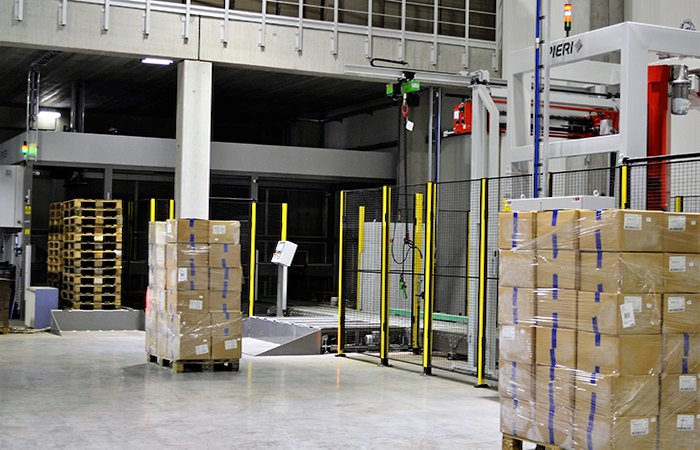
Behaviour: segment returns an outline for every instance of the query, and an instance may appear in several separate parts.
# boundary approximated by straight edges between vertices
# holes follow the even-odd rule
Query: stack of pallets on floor
[[[49,286],[60,289],[62,283],[63,257],[62,253],[63,249],[63,205],[61,202],[50,204],[49,238],[48,245],[48,282]]]
[[[123,216],[121,200],[97,200],[76,199],[63,202],[63,248],[62,253],[63,261],[62,274],[61,301],[63,306],[72,309],[119,309],[121,305],[122,245]]]
[[[241,353],[242,326],[241,301],[242,279],[240,236],[240,223],[236,221],[215,221],[184,219],[164,222],[151,222],[149,228],[149,283],[146,312],[146,349],[148,361],[170,368],[178,373],[187,370],[203,371],[226,370],[238,370]]]

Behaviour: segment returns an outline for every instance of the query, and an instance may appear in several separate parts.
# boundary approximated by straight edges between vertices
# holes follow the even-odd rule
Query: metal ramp
[[[327,317],[253,317],[243,318],[243,335],[242,352],[247,355],[254,356],[312,355],[322,353],[322,338],[324,327],[330,324]],[[334,328],[337,329],[337,319]]]

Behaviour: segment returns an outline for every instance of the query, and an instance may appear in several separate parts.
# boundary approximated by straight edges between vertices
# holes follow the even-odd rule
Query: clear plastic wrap
[[[209,267],[214,268],[241,268],[241,249],[240,245],[228,244],[209,244]]]
[[[166,267],[209,267],[209,244],[166,244]]]
[[[626,210],[560,210],[533,212],[500,213],[499,246],[499,322],[500,328],[499,395],[501,399],[501,424],[503,433],[544,444],[577,449],[700,449],[700,253],[700,215]]]
[[[236,221],[208,221],[207,242],[211,244],[217,243],[220,244],[227,244],[240,245],[240,222]]]
[[[189,244],[207,244],[209,239],[209,221],[196,219],[172,219],[167,221],[165,226],[166,240],[168,244],[178,243]]]

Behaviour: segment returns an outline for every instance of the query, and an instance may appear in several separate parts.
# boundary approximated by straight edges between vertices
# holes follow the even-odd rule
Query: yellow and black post
[[[249,317],[255,316],[255,293],[256,259],[256,243],[257,221],[257,203],[252,201],[251,206],[250,229],[250,246],[249,269]]]
[[[420,279],[422,260],[420,249],[422,245],[423,237],[423,208],[424,204],[423,194],[417,192],[415,195],[414,248],[413,253],[414,257],[413,264],[413,281],[412,298],[411,321],[411,329],[412,349],[414,354],[420,354],[421,349],[420,342],[420,298],[419,294],[420,290]]]
[[[175,204],[173,199],[170,199],[169,202],[169,219],[174,219],[175,211]]]
[[[357,267],[356,309],[361,311],[361,296],[362,262],[362,257],[364,250],[364,237],[365,209],[364,205],[359,207],[358,230],[358,244]]]
[[[281,241],[286,241],[287,239],[287,233],[288,211],[288,204],[286,203],[282,203],[281,208]]]
[[[479,264],[478,329],[477,352],[477,383],[476,387],[486,387],[484,378],[485,360],[485,337],[487,282],[487,248],[488,194],[488,180],[484,177],[481,181],[480,212],[479,251]]]
[[[151,222],[155,222],[156,220],[156,199],[151,197],[150,202],[150,214],[149,221]]]
[[[339,233],[338,256],[338,319],[339,317],[337,336],[337,356],[344,357],[345,327],[345,307],[343,299],[343,293],[342,289],[343,283],[343,254],[345,214],[345,191],[340,191],[340,210]]]
[[[434,302],[433,290],[434,242],[434,214],[435,200],[434,183],[428,183],[426,190],[426,215],[425,220],[426,228],[425,258],[424,281],[424,298],[423,349],[423,375],[432,375],[433,318]]]
[[[683,212],[683,197],[681,196],[676,196],[675,199],[675,209],[674,207],[675,212]]]
[[[621,209],[629,209],[629,196],[628,198],[629,193],[628,189],[629,185],[628,179],[629,171],[629,165],[625,164],[621,166],[620,186],[621,192]]]
[[[382,253],[381,276],[381,290],[380,321],[380,364],[384,366],[388,366],[389,334],[389,291],[390,249],[391,208],[391,189],[384,185],[382,196]]]

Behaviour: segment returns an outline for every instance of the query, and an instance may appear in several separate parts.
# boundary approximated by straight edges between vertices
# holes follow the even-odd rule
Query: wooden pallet
[[[155,355],[147,354],[147,362],[155,364],[162,367],[168,368],[177,373],[188,372],[201,372],[206,373],[218,371],[239,371],[240,359],[212,360],[173,360],[161,357]]]
[[[122,209],[120,208],[107,209],[101,208],[82,208],[70,207],[68,208],[64,208],[63,213],[64,220],[67,217],[77,216],[84,217],[107,217],[116,218],[122,216]]]
[[[0,334],[8,335],[9,333],[9,327],[0,327]]]
[[[69,302],[87,304],[120,304],[121,300],[121,293],[109,294],[106,293],[102,294],[92,294],[90,293],[86,294],[63,289],[61,292],[61,298]]]
[[[68,258],[64,260],[64,268],[67,273],[75,273],[73,268],[121,268],[122,264],[121,258],[117,259],[72,259]]]
[[[100,243],[121,242],[122,240],[122,233],[105,234],[97,233],[64,233],[64,242],[90,242],[95,243],[102,242]]]
[[[82,250],[63,250],[62,255],[64,259],[81,260],[90,260],[101,259],[114,260],[121,259],[121,251],[117,250],[110,251]]]
[[[116,310],[121,308],[121,302],[112,303],[90,302],[82,302],[68,301],[64,299],[61,302],[61,306],[66,309],[85,310]]]
[[[115,226],[90,226],[64,225],[64,233],[69,233],[74,234],[109,235],[120,234],[123,232],[123,228],[121,225]]]
[[[526,442],[536,445],[536,450],[557,450],[562,448],[554,445],[535,442],[530,440],[505,434],[503,434],[502,445],[502,450],[523,450],[523,443]]]
[[[122,207],[122,200],[114,200],[92,199],[72,199],[62,203],[64,209],[67,208],[77,208],[100,209],[113,209]]]
[[[119,284],[100,285],[80,284],[71,283],[64,280],[65,291],[80,294],[121,294],[121,285]]]
[[[63,237],[62,233],[50,233],[49,236],[49,241],[54,241],[61,242],[63,241]]]
[[[86,267],[64,266],[63,269],[63,273],[69,275],[77,275],[89,277],[99,276],[106,277],[121,277],[122,273],[122,267],[103,268],[99,267],[95,268],[91,267]]]
[[[92,217],[74,216],[62,217],[62,224],[65,226],[100,226],[104,227],[123,226],[123,219],[121,216],[113,217],[104,217],[96,216]]]
[[[122,250],[123,246],[122,242],[66,242],[64,249],[67,250],[95,251],[111,251]]]
[[[75,274],[65,273],[63,279],[68,283],[78,285],[116,285],[121,281],[119,277],[113,276],[106,276],[102,275],[96,276],[90,276],[82,274]]]

